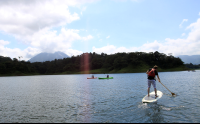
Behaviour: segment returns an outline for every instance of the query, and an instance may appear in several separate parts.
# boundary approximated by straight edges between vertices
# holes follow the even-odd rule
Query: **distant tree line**
[[[114,69],[118,70],[129,66],[130,64],[132,68],[145,64],[150,66],[148,67],[152,67],[157,64],[160,68],[164,69],[177,67],[183,65],[184,65],[182,60],[171,55],[169,56],[165,55],[167,54],[160,53],[157,51],[154,52],[148,52],[150,53],[141,52],[118,53],[108,55],[104,53],[98,54],[94,52],[92,53],[84,53],[80,55],[69,57],[71,58],[58,59],[52,60],[54,61],[37,62],[31,63],[28,61],[23,61],[25,60],[20,61],[16,58],[10,59],[12,58],[0,56],[0,73],[1,75],[6,74],[20,73],[29,74],[45,74],[62,73],[64,72],[69,73],[73,73],[82,71],[88,68],[91,70],[99,69],[104,68],[108,69],[110,71]]]
[[[196,65],[191,64],[193,63],[188,64],[189,63],[185,64],[186,67],[190,69],[200,69],[200,64]]]

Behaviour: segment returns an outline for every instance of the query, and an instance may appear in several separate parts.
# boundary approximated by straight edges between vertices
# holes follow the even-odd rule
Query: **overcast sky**
[[[88,52],[104,53],[111,54],[121,52],[153,52],[157,51],[164,54],[172,53],[173,56],[184,55],[200,55],[200,0],[0,0],[0,55],[15,58],[22,56],[22,60],[27,60],[42,52],[54,53],[54,52],[59,51],[63,52],[70,56],[74,55],[75,56]]]

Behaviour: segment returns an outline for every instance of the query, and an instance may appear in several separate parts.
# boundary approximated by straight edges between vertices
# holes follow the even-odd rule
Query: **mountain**
[[[178,55],[180,56],[176,56],[178,57],[185,63],[183,64],[188,64],[192,63],[192,64],[196,65],[200,64],[200,55],[190,55],[192,56],[186,55]]]
[[[66,54],[62,52],[58,51],[59,52],[52,53],[48,53],[44,52],[39,54],[35,56],[29,60],[31,63],[36,62],[40,62],[51,61],[57,59],[69,58],[70,57]]]

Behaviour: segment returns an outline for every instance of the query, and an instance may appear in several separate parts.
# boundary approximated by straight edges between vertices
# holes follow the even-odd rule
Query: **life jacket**
[[[155,69],[152,69],[148,74],[148,76],[155,77]]]

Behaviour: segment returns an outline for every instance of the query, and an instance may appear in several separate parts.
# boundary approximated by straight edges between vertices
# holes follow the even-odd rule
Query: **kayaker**
[[[109,75],[107,75],[107,78],[109,78]]]
[[[92,75],[92,78],[94,78],[94,75]]]
[[[159,97],[157,96],[157,92],[156,85],[155,77],[156,75],[158,79],[160,82],[160,78],[159,78],[157,70],[158,66],[156,64],[154,67],[149,69],[149,71],[148,69],[146,73],[148,76],[147,80],[148,78],[148,87],[147,92],[148,90],[148,97],[149,95],[151,84],[153,85],[155,93],[155,97]]]

